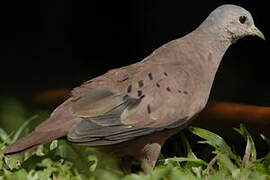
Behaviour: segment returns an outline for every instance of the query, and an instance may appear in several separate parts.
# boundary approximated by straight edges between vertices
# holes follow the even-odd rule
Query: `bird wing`
[[[108,145],[126,141],[144,135],[170,128],[174,128],[185,124],[190,117],[189,111],[192,105],[194,94],[192,90],[196,89],[189,73],[182,69],[181,64],[173,63],[161,64],[145,63],[143,66],[137,65],[130,66],[116,70],[111,71],[99,78],[90,81],[73,91],[72,112],[75,117],[80,117],[80,121],[76,124],[75,128],[68,133],[68,137],[69,141],[81,144],[90,145]]]

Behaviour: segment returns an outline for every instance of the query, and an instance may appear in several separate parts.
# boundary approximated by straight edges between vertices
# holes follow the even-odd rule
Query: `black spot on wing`
[[[151,112],[151,108],[149,104],[147,106],[147,111],[149,115]]]
[[[143,80],[139,80],[141,81],[138,81],[138,84],[139,88],[143,87],[144,83],[143,84]]]
[[[141,97],[142,96],[142,92],[143,91],[139,90],[137,92],[138,97]]]
[[[168,87],[165,89],[169,92],[171,92],[171,89]]]
[[[150,80],[153,80],[153,76],[152,73],[148,73],[148,76]]]
[[[129,85],[127,89],[127,93],[130,93],[132,90],[132,85]]]
[[[164,75],[167,76],[168,76],[167,72],[164,72]]]

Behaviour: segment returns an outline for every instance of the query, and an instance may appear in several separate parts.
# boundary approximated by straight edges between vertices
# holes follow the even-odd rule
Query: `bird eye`
[[[244,24],[246,22],[247,18],[246,16],[240,16],[239,18],[239,22],[242,24]]]

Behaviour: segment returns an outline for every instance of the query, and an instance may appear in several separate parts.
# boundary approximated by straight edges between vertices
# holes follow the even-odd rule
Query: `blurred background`
[[[50,1],[22,0],[7,4],[7,2],[1,1],[0,6],[1,23],[0,34],[1,38],[0,43],[0,97],[14,97],[27,104],[31,102],[33,97],[39,92],[47,89],[64,88],[72,88],[93,77],[103,74],[109,69],[131,64],[144,58],[156,48],[169,41],[182,36],[195,29],[207,16],[214,9],[220,5],[230,3],[242,6],[250,11],[254,18],[256,24],[264,33],[267,39],[266,43],[255,37],[249,37],[242,40],[228,50],[218,71],[211,95],[211,99],[270,106],[270,84],[269,80],[270,74],[269,68],[270,62],[269,48],[270,26],[269,21],[268,6],[260,1],[217,1],[144,0],[114,1],[110,0],[104,1],[93,0],[89,1],[80,1],[64,0]]]

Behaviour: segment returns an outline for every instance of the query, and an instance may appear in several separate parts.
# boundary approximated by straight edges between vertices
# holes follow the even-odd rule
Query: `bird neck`
[[[225,31],[221,30],[222,28],[221,27],[212,25],[213,26],[207,26],[203,24],[201,25],[191,33],[189,34],[193,34],[196,36],[200,36],[200,37],[204,36],[204,37],[209,40],[205,41],[202,41],[202,43],[205,43],[209,45],[215,50],[219,52],[223,55],[231,44],[232,44],[232,38],[229,36],[232,36]]]
[[[217,69],[226,51],[232,43],[231,43],[230,39],[220,33],[216,33],[213,31],[207,30],[203,31],[203,30],[199,28],[187,35],[187,36],[189,40],[194,41],[190,43],[194,48],[199,49],[198,53],[201,58],[202,56],[202,61],[208,61],[204,63],[211,65],[215,69]],[[192,38],[189,37],[192,36]]]

